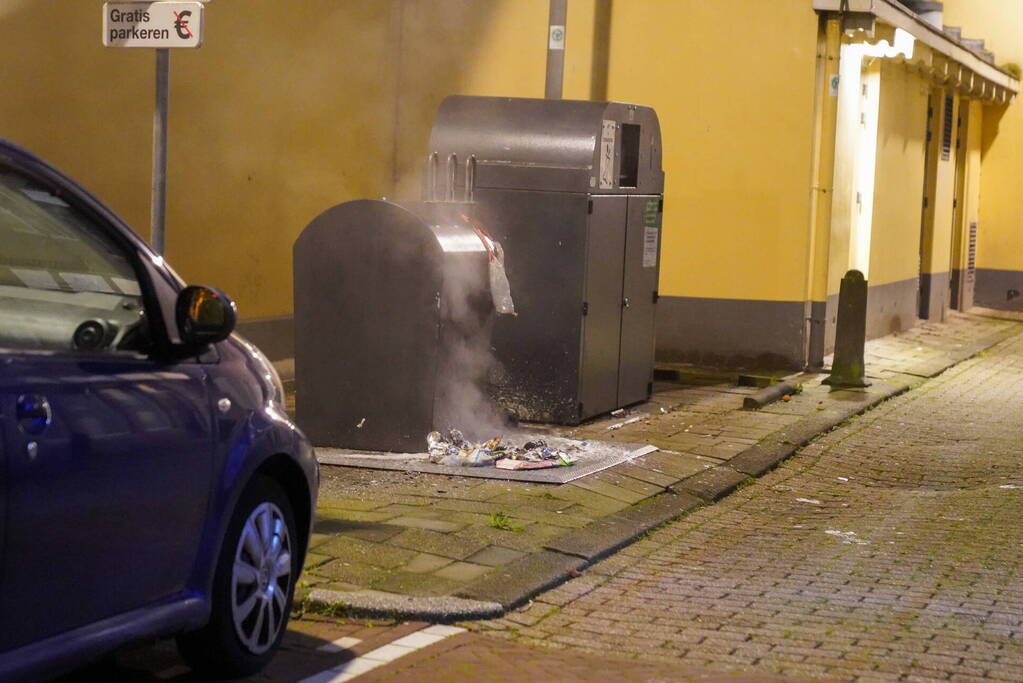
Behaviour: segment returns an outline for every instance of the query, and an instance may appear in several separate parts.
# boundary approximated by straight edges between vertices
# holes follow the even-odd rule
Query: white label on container
[[[549,32],[549,50],[565,50],[565,25],[551,25]]]
[[[643,214],[644,226],[643,267],[648,268],[656,267],[658,254],[661,206],[661,198],[651,198],[646,201]]]
[[[610,189],[614,187],[614,173],[616,130],[616,122],[612,120],[603,120],[602,127],[599,170],[599,189]]]
[[[648,226],[644,228],[644,240],[643,263],[643,268],[652,268],[656,266],[657,262],[659,231],[658,227],[650,227]]]

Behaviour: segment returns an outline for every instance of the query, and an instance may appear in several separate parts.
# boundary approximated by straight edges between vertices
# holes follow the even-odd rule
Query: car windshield
[[[0,168],[0,346],[16,348],[99,351],[113,349],[140,349],[140,331],[144,318],[139,284],[125,251],[104,234],[92,220],[51,190],[12,170]]]

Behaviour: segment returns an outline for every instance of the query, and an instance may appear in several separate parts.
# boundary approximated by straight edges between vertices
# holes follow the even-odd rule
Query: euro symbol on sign
[[[193,35],[188,27],[188,22],[187,17],[191,16],[192,12],[190,10],[186,10],[179,13],[175,12],[175,19],[174,26],[179,38],[186,40],[193,37]]]

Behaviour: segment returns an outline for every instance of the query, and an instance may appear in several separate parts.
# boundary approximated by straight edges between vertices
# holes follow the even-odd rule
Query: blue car
[[[256,672],[273,656],[284,632],[310,532],[319,474],[310,444],[283,410],[283,387],[273,367],[257,348],[232,332],[237,317],[233,302],[214,288],[184,285],[174,271],[101,202],[66,176],[22,148],[0,138],[0,681],[41,680],[86,664],[134,641],[175,636],[182,656],[197,670],[216,677],[238,677]]]

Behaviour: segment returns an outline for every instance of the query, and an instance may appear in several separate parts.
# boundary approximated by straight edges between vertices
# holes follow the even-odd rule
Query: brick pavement
[[[582,439],[603,439],[656,444],[662,451],[561,486],[324,466],[317,521],[301,589],[326,588],[341,592],[364,589],[419,596],[464,595],[478,599],[503,601],[493,590],[508,570],[521,576],[534,556],[558,545],[558,540],[579,529],[595,529],[593,547],[600,545],[599,521],[628,514],[632,507],[675,488],[682,490],[706,470],[726,464],[748,448],[810,417],[826,418],[848,401],[863,400],[864,392],[833,392],[820,384],[821,375],[803,375],[804,393],[754,412],[741,410],[743,397],[755,390],[728,383],[706,386],[660,383],[651,402],[633,409],[645,419],[610,431],[607,427],[623,418],[609,418],[558,432]],[[868,371],[877,381],[867,393],[879,391],[883,381],[915,382],[949,364],[954,355],[982,345],[1016,327],[1013,322],[954,314],[946,324],[924,323],[910,331],[868,343]],[[507,528],[495,528],[494,514],[507,514]],[[733,486],[747,475],[722,470]],[[565,575],[556,565],[546,571],[552,576]]]
[[[359,677],[359,683],[448,683],[454,681],[492,682],[531,681],[556,681],[560,683],[591,681],[622,681],[656,683],[770,683],[774,681],[791,683],[792,678],[757,675],[719,673],[698,670],[671,663],[644,662],[619,658],[612,654],[593,655],[553,650],[538,650],[504,640],[472,634],[464,634],[444,643],[398,660],[387,666]]]
[[[522,609],[477,627],[534,646],[554,646],[585,652],[610,651],[642,661],[726,671],[827,677],[843,680],[1023,680],[1023,408],[1023,335],[1018,335],[813,442],[758,482],[659,530]]]

